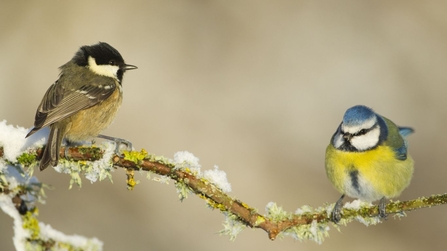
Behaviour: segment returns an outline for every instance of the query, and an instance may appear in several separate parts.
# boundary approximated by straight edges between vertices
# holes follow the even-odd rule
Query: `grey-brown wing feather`
[[[26,137],[28,137],[42,128],[68,117],[79,111],[93,106],[108,98],[115,90],[117,88],[115,84],[110,85],[110,81],[107,85],[90,85],[85,85],[75,91],[64,88],[57,80],[46,92],[41,103],[38,108],[36,113],[34,127]],[[108,88],[104,88],[104,86],[108,86]]]

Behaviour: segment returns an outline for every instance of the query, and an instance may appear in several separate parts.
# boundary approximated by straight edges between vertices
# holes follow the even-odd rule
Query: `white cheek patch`
[[[354,126],[348,126],[343,123],[341,126],[342,131],[346,133],[353,134],[357,133],[358,132],[363,129],[368,129],[373,127],[377,122],[377,118],[378,117],[374,116],[369,119],[363,122],[362,124]]]
[[[334,136],[333,143],[334,147],[336,148],[340,148],[343,143],[345,142],[342,135],[341,136],[340,132],[336,132],[338,133]]]
[[[380,126],[376,126],[376,127],[367,133],[363,135],[354,136],[351,140],[350,142],[352,146],[356,148],[357,150],[362,151],[375,147],[378,144],[380,135]]]
[[[97,65],[95,60],[93,57],[89,56],[88,61],[88,66],[90,70],[99,75],[100,75],[117,79],[117,73],[119,69],[119,67],[114,65]]]

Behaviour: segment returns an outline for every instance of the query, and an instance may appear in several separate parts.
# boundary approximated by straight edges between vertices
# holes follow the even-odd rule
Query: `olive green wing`
[[[408,144],[406,140],[406,136],[407,136],[415,131],[411,128],[409,127],[399,127],[396,125],[390,120],[382,116],[387,126],[388,131],[387,138],[385,141],[386,143],[385,144],[389,146],[394,150],[396,154],[396,158],[400,160],[406,160],[407,158],[407,154]]]

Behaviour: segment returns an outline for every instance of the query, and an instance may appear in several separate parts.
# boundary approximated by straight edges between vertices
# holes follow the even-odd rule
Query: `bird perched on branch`
[[[345,195],[369,202],[379,200],[379,214],[380,218],[386,218],[385,199],[398,196],[409,184],[412,176],[414,163],[412,157],[407,153],[408,145],[405,137],[414,132],[410,127],[398,127],[390,120],[376,113],[371,109],[361,104],[348,109],[344,115],[343,120],[332,137],[329,145],[326,150],[325,164],[327,176],[334,186],[342,195],[335,205],[332,215],[332,220],[337,223],[341,218],[342,201]]]
[[[112,122],[122,102],[123,91],[122,86],[123,74],[128,70],[137,69],[135,65],[126,64],[118,51],[107,43],[101,42],[90,46],[82,46],[70,61],[60,67],[60,75],[58,80],[49,87],[36,111],[34,127],[26,136],[27,138],[44,127],[50,126],[50,134],[40,162],[40,171],[50,166],[56,166],[58,162],[61,143],[64,138],[69,142],[75,142],[87,140],[96,137],[100,137],[108,139],[116,139],[111,137],[98,134]]]

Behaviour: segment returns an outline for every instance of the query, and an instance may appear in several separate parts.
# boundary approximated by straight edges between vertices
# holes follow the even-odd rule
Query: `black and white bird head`
[[[386,136],[386,126],[383,120],[372,109],[362,105],[358,105],[348,109],[345,113],[342,122],[333,137],[332,142],[335,148],[345,151],[364,151],[376,147]]]
[[[115,79],[121,83],[123,76],[124,72],[128,70],[137,69],[137,67],[129,64],[125,64],[124,60],[119,52],[114,48],[108,44],[104,42],[100,42],[94,45],[88,46],[82,46],[72,59],[77,65],[87,67],[93,72],[99,75],[110,77]]]

